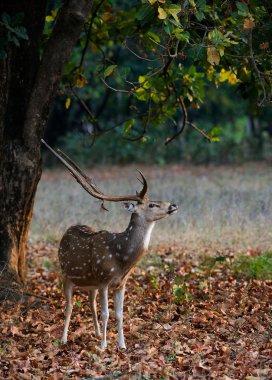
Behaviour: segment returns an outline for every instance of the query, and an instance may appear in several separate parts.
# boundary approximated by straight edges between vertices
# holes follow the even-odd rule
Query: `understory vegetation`
[[[190,117],[202,131],[213,137],[213,142],[210,142],[192,128],[187,126],[181,136],[168,145],[163,144],[174,132],[172,127],[151,129],[138,143],[127,139],[126,132],[126,126],[121,125],[108,133],[98,135],[95,139],[92,133],[88,133],[89,124],[76,125],[77,114],[70,114],[67,120],[68,114],[60,100],[56,109],[70,127],[69,131],[64,135],[58,138],[51,138],[51,129],[49,124],[48,137],[53,143],[61,148],[84,166],[87,167],[95,163],[106,164],[143,163],[158,164],[187,162],[197,164],[209,163],[222,164],[239,164],[249,161],[263,161],[272,162],[272,138],[271,111],[269,107],[259,110],[259,114],[252,114],[248,103],[238,95],[232,92],[227,86],[217,89],[209,83],[207,87],[207,99],[200,109],[192,109],[188,110]],[[113,108],[105,120],[105,126],[116,116]],[[58,133],[52,125],[52,135]],[[46,160],[47,164],[51,161],[52,157],[48,156]]]

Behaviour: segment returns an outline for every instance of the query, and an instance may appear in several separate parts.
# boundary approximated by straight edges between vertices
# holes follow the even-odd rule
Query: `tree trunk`
[[[24,24],[27,28],[29,40],[20,42],[20,48],[10,44],[7,51],[8,59],[0,61],[0,257],[1,289],[7,285],[11,295],[13,289],[24,283],[25,269],[26,241],[31,218],[35,192],[41,173],[40,154],[38,150],[29,149],[26,145],[24,139],[24,130],[26,115],[40,62],[39,54],[41,36],[44,24],[46,0],[38,2],[34,1],[17,1],[9,2],[2,8],[0,14],[4,11],[12,16],[19,12],[24,12]]]
[[[8,46],[8,59],[0,61],[0,295],[3,288],[2,297],[13,296],[19,288],[23,286],[25,279],[25,269],[26,243],[31,219],[35,193],[41,174],[40,140],[43,136],[48,117],[50,106],[54,97],[65,66],[69,59],[71,51],[76,42],[83,27],[91,7],[91,2],[87,0],[67,0],[59,14],[53,33],[45,48],[42,59],[40,59],[41,47],[41,40],[45,17],[46,7],[46,0],[16,0],[0,6],[0,14],[4,11],[12,16],[19,12],[24,12],[24,25],[27,29],[29,40],[21,42],[19,48],[14,45]]]

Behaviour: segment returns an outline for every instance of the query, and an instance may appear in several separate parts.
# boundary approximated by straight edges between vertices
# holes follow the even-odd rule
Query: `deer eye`
[[[150,208],[157,207],[161,207],[159,205],[152,203],[150,203],[149,206]]]

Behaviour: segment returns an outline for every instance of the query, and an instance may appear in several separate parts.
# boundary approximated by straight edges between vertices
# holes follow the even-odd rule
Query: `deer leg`
[[[107,344],[106,333],[107,329],[107,325],[109,316],[108,305],[108,289],[107,287],[99,290],[99,295],[101,304],[102,318],[102,325],[103,323],[102,332],[102,336],[101,349],[102,349],[106,348]]]
[[[126,349],[125,340],[124,342],[123,325],[123,304],[124,298],[125,286],[120,287],[122,288],[117,289],[114,293],[115,313],[117,321],[118,327],[118,346],[123,349]]]
[[[67,339],[68,329],[72,312],[73,306],[72,302],[73,290],[74,285],[73,284],[68,278],[65,278],[64,281],[64,292],[66,300],[66,311],[65,324],[63,333],[61,341],[63,344],[67,343]]]
[[[100,329],[97,317],[97,307],[96,309],[97,304],[96,303],[97,289],[92,289],[94,290],[90,290],[89,295],[90,306],[91,308],[93,319],[95,330],[95,335],[97,338],[100,337]]]

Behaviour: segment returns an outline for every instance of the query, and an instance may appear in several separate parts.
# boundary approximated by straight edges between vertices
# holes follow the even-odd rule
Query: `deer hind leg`
[[[66,300],[66,313],[64,329],[61,341],[63,344],[67,343],[67,339],[68,329],[72,312],[73,306],[72,301],[74,284],[67,278],[65,278],[64,281],[64,292]]]
[[[107,340],[106,336],[108,319],[109,318],[108,303],[108,288],[106,287],[107,288],[99,289],[99,295],[101,304],[102,318],[102,325],[103,323],[102,332],[102,336],[101,349],[102,349],[106,348],[107,344]]]
[[[89,294],[89,298],[91,310],[92,313],[95,330],[95,335],[97,338],[100,337],[101,333],[100,334],[100,329],[97,317],[97,305],[96,303],[97,289],[92,289],[94,290],[90,290]]]
[[[124,342],[123,325],[123,305],[125,289],[125,286],[122,286],[122,287],[116,290],[115,290],[114,294],[115,312],[117,322],[118,326],[118,346],[123,349],[126,349],[125,340]]]

